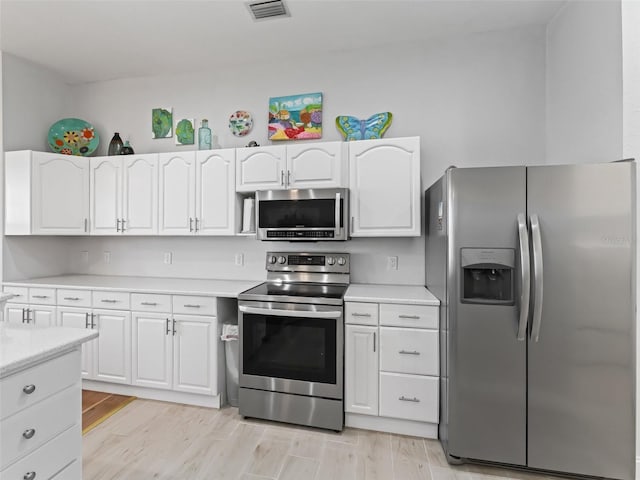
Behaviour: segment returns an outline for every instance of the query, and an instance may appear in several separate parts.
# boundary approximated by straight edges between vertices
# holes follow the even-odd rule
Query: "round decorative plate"
[[[230,116],[229,121],[229,128],[233,135],[241,137],[247,135],[252,128],[253,124],[252,118],[250,112],[240,110],[235,112]]]
[[[64,154],[82,156],[87,156],[93,153],[99,145],[99,137],[93,126],[87,122],[83,120],[75,118],[66,118],[58,121],[50,127],[48,135],[48,143],[53,152]]]

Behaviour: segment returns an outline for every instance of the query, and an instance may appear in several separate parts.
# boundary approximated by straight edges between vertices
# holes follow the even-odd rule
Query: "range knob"
[[[286,258],[283,256],[279,256],[277,260],[279,264],[285,264],[286,262]]]
[[[275,264],[277,259],[276,258],[275,256],[269,256],[267,260],[268,263],[271,264]]]
[[[343,257],[338,257],[337,261],[338,265],[343,266],[346,264],[346,259]]]
[[[334,265],[336,262],[335,258],[333,257],[327,257],[326,261],[328,265]]]

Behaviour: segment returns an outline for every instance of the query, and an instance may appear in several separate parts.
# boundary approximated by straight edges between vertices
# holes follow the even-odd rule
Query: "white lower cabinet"
[[[175,334],[173,364],[173,386],[174,390],[192,393],[207,394],[214,394],[217,384],[216,373],[217,345],[217,318],[205,316],[173,315]]]
[[[380,372],[380,396],[379,415],[384,417],[401,418],[411,420],[434,423],[438,423],[438,377]]]
[[[8,303],[5,304],[4,317],[5,321],[12,323],[20,323],[41,326],[54,326],[56,323],[56,307],[50,306],[22,304]]]
[[[345,411],[371,415],[378,415],[378,374],[379,376],[377,337],[378,327],[358,325],[345,325]]]
[[[173,349],[174,341],[172,323],[169,314],[141,312],[132,312],[132,384],[140,386],[167,389],[172,389]]]

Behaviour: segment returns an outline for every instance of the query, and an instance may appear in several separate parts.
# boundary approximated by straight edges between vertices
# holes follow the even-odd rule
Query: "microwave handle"
[[[335,206],[335,226],[336,234],[339,234],[341,230],[340,225],[340,203],[341,195],[338,191],[338,193],[336,193]]]

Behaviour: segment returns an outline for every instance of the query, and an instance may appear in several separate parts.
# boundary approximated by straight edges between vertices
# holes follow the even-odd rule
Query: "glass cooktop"
[[[342,304],[342,299],[348,287],[346,284],[331,284],[303,283],[265,282],[255,287],[240,294],[238,300],[254,300],[284,302],[310,303],[329,304],[338,305]]]

